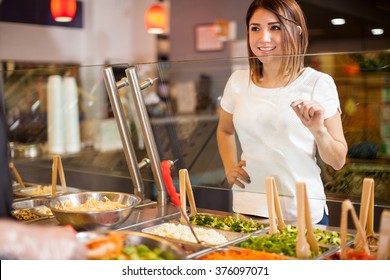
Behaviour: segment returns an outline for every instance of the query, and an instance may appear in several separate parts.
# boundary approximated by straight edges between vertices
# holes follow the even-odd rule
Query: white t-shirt
[[[248,70],[239,70],[233,73],[227,82],[221,102],[222,109],[233,115],[233,122],[242,150],[241,160],[247,160],[245,169],[251,178],[251,184],[246,184],[245,189],[233,185],[233,211],[240,213],[268,217],[268,212],[265,188],[265,178],[270,175],[275,177],[284,219],[288,221],[296,221],[296,182],[305,182],[309,201],[312,223],[318,223],[322,218],[325,210],[327,214],[326,198],[320,175],[321,171],[315,160],[316,147],[313,135],[301,122],[290,105],[293,101],[301,99],[318,101],[324,108],[324,115],[325,119],[335,115],[340,106],[337,90],[333,79],[328,75],[317,71],[311,68],[306,68],[302,74],[293,82],[286,87],[269,89],[256,86],[250,79]]]

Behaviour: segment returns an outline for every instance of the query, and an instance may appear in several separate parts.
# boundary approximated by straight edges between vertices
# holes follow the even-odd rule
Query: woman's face
[[[258,58],[262,63],[266,63],[272,60],[272,58],[268,56],[278,55],[282,55],[282,37],[281,24],[275,14],[267,10],[261,8],[256,10],[252,16],[249,23],[249,41],[250,47],[252,51]]]

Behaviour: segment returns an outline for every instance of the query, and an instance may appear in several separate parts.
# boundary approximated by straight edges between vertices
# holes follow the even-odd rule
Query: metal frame
[[[139,83],[135,67],[131,66],[125,70],[127,78],[123,78],[116,83],[112,67],[108,66],[103,69],[104,80],[110,101],[120,134],[123,146],[127,164],[129,169],[134,187],[134,193],[144,200],[144,186],[137,161],[129,130],[121,101],[119,96],[118,89],[129,85],[134,96],[135,106],[142,130],[144,140],[155,182],[157,186],[158,192],[157,202],[159,206],[165,206],[167,202],[167,196],[165,186],[162,175],[160,165],[160,160],[149,118],[142,95],[142,90],[152,85],[154,81],[149,78],[141,84]]]

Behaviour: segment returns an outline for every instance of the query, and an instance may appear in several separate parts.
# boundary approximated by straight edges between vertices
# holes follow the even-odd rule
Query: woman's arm
[[[314,134],[320,156],[323,161],[331,166],[336,170],[340,170],[344,165],[346,161],[346,156],[348,151],[348,147],[345,139],[342,126],[341,117],[338,111],[334,116],[329,118],[324,121],[324,129],[319,131],[315,134]]]
[[[217,131],[217,140],[219,152],[223,163],[227,180],[229,184],[235,184],[243,188],[246,186],[241,182],[250,183],[250,179],[246,171],[242,168],[247,163],[244,161],[238,161],[237,156],[237,148],[235,139],[235,135],[233,121],[233,115],[221,109],[220,112],[219,121]]]
[[[324,119],[324,108],[318,103],[313,101],[297,100],[291,104],[293,109],[302,122],[311,132],[314,136],[321,159],[327,164],[331,166],[336,170],[341,169],[345,164],[348,148],[343,131],[340,113],[338,112],[333,116],[325,120]]]

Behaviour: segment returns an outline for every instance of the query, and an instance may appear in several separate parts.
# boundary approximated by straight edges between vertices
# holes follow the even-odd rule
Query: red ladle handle
[[[180,208],[181,206],[180,197],[176,190],[175,186],[173,185],[173,181],[171,176],[171,172],[172,162],[167,160],[163,160],[161,164],[162,174],[167,190],[171,198],[172,203],[176,206]]]

